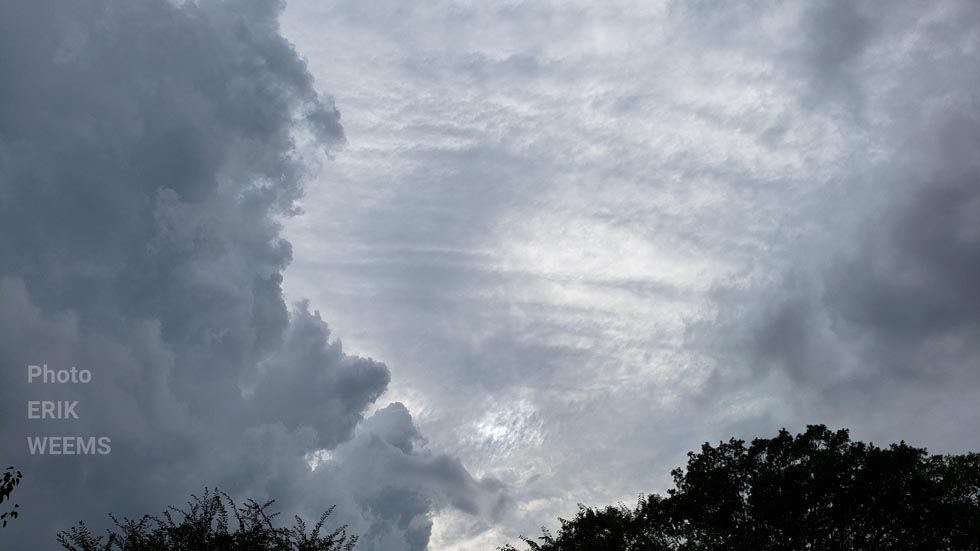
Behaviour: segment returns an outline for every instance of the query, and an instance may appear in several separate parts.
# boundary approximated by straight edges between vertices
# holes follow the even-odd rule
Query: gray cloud
[[[310,193],[303,201],[339,214],[292,218],[286,229],[300,256],[290,269],[286,292],[313,296],[357,349],[400,361],[390,392],[410,406],[434,449],[456,449],[476,473],[493,473],[512,485],[517,507],[494,524],[443,514],[433,524],[432,540],[449,549],[486,549],[575,510],[576,502],[609,503],[668,485],[667,473],[702,442],[737,435],[749,438],[814,422],[851,427],[856,437],[882,442],[903,439],[941,451],[959,450],[976,439],[971,313],[969,220],[972,177],[943,176],[952,167],[967,175],[976,96],[977,14],[975,2],[828,2],[523,2],[507,4],[295,1],[285,13],[284,31],[308,53],[314,74],[337,75],[351,146],[319,175],[349,192]],[[924,214],[944,210],[949,221]]]
[[[372,523],[365,542],[367,548],[423,550],[427,548],[432,527],[431,512],[449,507],[474,515],[486,515],[489,519],[508,505],[501,484],[492,478],[474,479],[457,459],[444,454],[435,454],[424,449],[424,441],[404,405],[395,402],[375,413],[360,426],[354,439],[338,447],[330,460],[316,470],[318,474],[346,486],[348,495],[353,496],[358,508],[367,511]]]
[[[852,427],[857,437],[908,441],[949,452],[976,442],[977,334],[977,75],[977,7],[972,1],[892,2],[887,12],[869,3],[547,3],[512,4],[297,2],[285,13],[286,32],[310,58],[310,71],[279,31],[277,2],[92,2],[3,6],[0,27],[0,91],[0,348],[4,443],[34,433],[108,434],[115,443],[110,458],[13,458],[27,467],[21,507],[38,513],[3,535],[24,540],[70,525],[76,510],[152,511],[214,482],[237,494],[278,498],[284,509],[314,515],[330,503],[370,549],[490,548],[587,503],[612,502],[666,486],[668,472],[702,441],[821,422]],[[37,362],[94,369],[90,387],[24,386],[23,366]],[[82,420],[24,424],[23,402],[31,397],[82,400]],[[351,356],[347,349],[398,362],[396,378],[377,360]],[[343,130],[334,103],[315,86],[335,91],[346,115]],[[381,394],[397,403],[370,413]]]
[[[965,445],[949,435],[967,430],[977,415],[963,411],[963,402],[975,399],[980,358],[978,343],[978,267],[974,260],[980,252],[980,166],[974,153],[980,144],[980,114],[976,107],[978,79],[960,70],[976,58],[977,11],[967,3],[949,2],[928,11],[908,4],[874,22],[879,31],[841,40],[817,58],[827,60],[805,68],[813,81],[834,85],[838,60],[852,60],[872,49],[878,57],[865,62],[864,73],[850,72],[849,108],[864,111],[865,118],[847,120],[844,130],[868,136],[868,153],[850,157],[839,175],[841,182],[812,209],[812,231],[793,235],[795,251],[779,261],[784,265],[766,285],[717,288],[719,315],[714,321],[694,325],[690,333],[694,346],[706,346],[717,363],[706,397],[748,388],[792,396],[802,404],[786,412],[794,418],[804,411],[889,438],[915,438],[941,449],[963,450]],[[852,16],[820,11],[803,20],[816,28],[845,26]],[[821,38],[813,43],[819,51],[827,46]],[[900,65],[890,56],[903,56]]]
[[[70,3],[34,2],[0,7],[0,252],[0,349],[3,459],[19,466],[27,477],[18,496],[25,515],[2,534],[15,548],[55,548],[54,534],[83,518],[93,526],[105,524],[107,511],[131,516],[160,510],[209,484],[238,495],[278,499],[285,509],[313,515],[334,503],[353,532],[365,535],[366,549],[425,549],[429,515],[443,506],[474,513],[498,501],[502,489],[490,480],[476,482],[456,459],[426,451],[406,409],[394,405],[377,413],[359,430],[364,415],[387,387],[391,375],[383,363],[346,354],[319,315],[302,302],[289,311],[283,299],[282,273],[293,257],[290,244],[281,237],[281,219],[295,213],[312,153],[296,145],[306,134],[329,153],[346,140],[332,99],[316,92],[304,62],[278,31],[281,2],[260,0],[236,2],[92,1]],[[105,457],[29,456],[26,435],[111,436],[113,453]],[[94,381],[87,385],[26,385],[27,364],[91,369]],[[28,399],[79,400],[79,421],[26,420]],[[310,472],[308,454],[325,448],[336,452],[330,467]],[[383,468],[365,470],[364,464],[380,453]]]
[[[280,353],[259,362],[256,381],[245,407],[258,417],[255,422],[282,422],[289,430],[302,426],[312,426],[318,434],[317,446],[321,448],[333,448],[338,444],[349,439],[366,404],[373,403],[387,386],[390,376],[386,366],[370,360],[344,355],[340,341],[329,342],[329,330],[317,313],[309,313],[307,303],[300,303],[295,307]]]

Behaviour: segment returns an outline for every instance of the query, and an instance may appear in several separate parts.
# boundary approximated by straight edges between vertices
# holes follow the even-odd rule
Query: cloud
[[[980,114],[976,107],[977,77],[958,70],[976,56],[977,11],[966,3],[948,2],[928,9],[902,4],[894,15],[864,24],[876,27],[859,38],[842,40],[815,58],[829,61],[803,67],[814,82],[834,84],[838,62],[866,56],[859,71],[849,71],[848,107],[864,114],[859,120],[841,116],[844,131],[864,136],[868,147],[847,159],[835,178],[838,182],[810,207],[809,230],[775,238],[775,248],[789,250],[770,277],[751,285],[716,287],[718,317],[691,327],[692,346],[708,349],[716,365],[706,396],[756,387],[756,396],[768,393],[791,395],[803,405],[787,408],[787,415],[798,416],[800,411],[838,419],[840,424],[864,428],[883,438],[915,438],[939,449],[965,450],[954,435],[969,425],[962,407],[978,384],[978,268],[970,259],[980,254],[980,166],[974,153],[980,142]],[[830,24],[827,11],[809,13],[801,24],[818,28]],[[820,51],[827,46],[822,39],[811,42]]]
[[[976,419],[967,324],[942,329],[926,340],[885,327],[895,319],[885,306],[922,320],[916,300],[928,302],[945,324],[969,315],[966,278],[930,275],[970,249],[934,258],[957,233],[948,220],[932,220],[937,236],[917,254],[900,231],[942,186],[965,189],[932,168],[963,163],[954,139],[935,149],[949,121],[962,121],[961,137],[975,127],[976,79],[976,7],[972,1],[893,2],[886,11],[864,2],[640,2],[395,3],[295,2],[285,11],[284,32],[302,46],[314,74],[337,78],[351,146],[319,175],[348,193],[310,191],[303,204],[329,207],[336,215],[291,218],[286,230],[299,253],[286,282],[287,293],[313,297],[356,349],[400,361],[390,392],[409,406],[434,449],[455,449],[475,473],[496,475],[514,487],[515,512],[492,525],[448,514],[437,517],[432,540],[446,549],[486,549],[575,510],[575,504],[631,501],[639,491],[664,489],[687,449],[734,435],[752,437],[815,422],[851,427],[856,437],[882,442],[903,439],[941,451],[956,451],[977,438],[971,428],[948,419]]]
[[[320,448],[331,449],[350,438],[366,404],[373,403],[385,389],[390,379],[389,371],[383,364],[343,354],[340,341],[329,342],[329,330],[317,313],[310,313],[306,303],[299,303],[294,310],[280,353],[260,362],[258,366],[259,374],[245,406],[258,417],[252,422],[282,422],[289,430],[302,426],[312,426],[319,436],[316,445]]]
[[[449,509],[491,519],[508,505],[502,485],[492,478],[473,479],[457,458],[430,452],[424,448],[424,441],[403,403],[394,403],[377,411],[360,426],[355,437],[337,448],[330,459],[316,469],[316,474],[346,487],[346,494],[352,496],[359,509],[364,510],[371,523],[364,543],[368,549],[399,549],[426,550],[432,528],[431,511]]]
[[[669,470],[701,442],[818,422],[851,427],[859,439],[906,440],[950,452],[976,440],[977,336],[977,91],[977,7],[972,1],[894,2],[886,13],[867,3],[523,2],[514,4],[291,2],[279,29],[279,2],[91,1],[62,6],[44,2],[0,7],[0,70],[6,77],[0,91],[0,300],[3,442],[43,433],[109,434],[114,450],[108,458],[15,458],[38,485],[23,484],[25,521],[4,535],[25,539],[71,525],[77,510],[154,511],[209,483],[314,516],[331,503],[367,546],[381,549],[490,548],[587,503],[608,503],[667,486]],[[28,362],[92,368],[92,385],[28,387],[23,379]],[[80,400],[79,421],[25,421],[26,399]],[[397,377],[382,363],[349,350],[397,362]],[[318,86],[338,93],[345,125],[332,101]],[[310,58],[309,70],[283,34]]]
[[[346,140],[332,98],[318,93],[303,60],[279,32],[280,2],[262,0],[193,2],[92,0],[63,5],[44,1],[0,7],[0,126],[0,350],[3,458],[26,472],[20,500],[25,515],[3,533],[13,547],[55,548],[54,534],[83,518],[94,527],[105,523],[107,511],[129,516],[159,511],[207,485],[218,485],[234,495],[278,499],[286,510],[315,515],[335,502],[352,531],[391,549],[423,549],[428,541],[427,518],[442,506],[474,512],[498,499],[502,489],[490,481],[474,481],[456,459],[426,451],[404,407],[380,410],[359,430],[366,412],[386,389],[391,375],[384,363],[347,354],[315,310],[302,302],[287,310],[282,291],[282,272],[292,259],[292,246],[281,236],[281,219],[293,215],[315,153],[296,144],[310,140],[329,154]],[[109,436],[113,450],[107,457],[29,456],[25,437],[47,435]],[[26,384],[27,365],[44,363],[55,369],[90,369],[93,381],[86,385]],[[78,400],[79,420],[26,420],[26,400]],[[381,433],[391,470],[364,471],[362,465],[377,451],[362,434]],[[322,449],[335,451],[333,476],[310,471],[308,455]]]

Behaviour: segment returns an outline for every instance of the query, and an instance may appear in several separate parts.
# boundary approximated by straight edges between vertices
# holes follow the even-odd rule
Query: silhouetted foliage
[[[6,500],[10,502],[13,489],[19,485],[23,474],[12,466],[5,469],[0,485],[0,505]],[[19,515],[19,505],[14,503],[11,509],[0,514],[0,521],[2,521],[2,527],[6,527],[9,520],[16,519]]]
[[[918,550],[927,551],[980,550],[980,454],[928,456],[925,450],[899,443],[885,448],[850,440],[848,430],[832,431],[818,424],[794,437],[784,430],[772,439],[756,439],[748,446],[737,438],[715,446],[704,444],[699,453],[689,452],[687,468],[672,471],[675,487],[664,497],[656,494],[640,498],[635,510],[624,506],[595,509],[582,506],[574,520],[562,520],[557,536],[547,531],[536,541],[520,538],[534,551],[683,551]],[[509,545],[499,549],[514,551]]]
[[[146,515],[137,521],[125,518],[121,521],[110,514],[117,530],[108,530],[107,536],[94,536],[84,523],[58,534],[58,541],[68,551],[351,551],[357,542],[357,536],[347,536],[345,525],[325,535],[321,535],[327,518],[333,512],[333,507],[324,512],[315,526],[309,532],[303,520],[297,516],[293,528],[277,527],[272,522],[279,514],[266,511],[273,501],[262,504],[249,500],[241,508],[227,495],[218,491],[210,492],[206,489],[203,497],[193,496],[186,511],[172,506],[159,518]],[[237,528],[232,530],[229,515],[230,510]]]

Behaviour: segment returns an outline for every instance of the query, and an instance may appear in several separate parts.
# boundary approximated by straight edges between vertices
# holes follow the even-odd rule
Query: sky
[[[578,505],[632,504],[640,494],[667,490],[671,471],[704,442],[768,436],[819,422],[880,445],[902,440],[940,454],[976,450],[980,435],[980,112],[980,6],[969,0],[779,2],[336,1],[330,0],[84,0],[67,4],[43,0],[0,5],[0,456],[26,475],[16,495],[24,513],[0,537],[31,549],[79,520],[104,527],[108,512],[132,516],[159,511],[213,485],[310,517],[336,503],[333,521],[362,536],[358,550],[489,550],[573,515]],[[104,456],[30,456],[24,437],[61,434],[111,436],[113,452]],[[27,384],[27,365],[90,368],[91,384]],[[27,420],[26,400],[79,400],[79,420]]]

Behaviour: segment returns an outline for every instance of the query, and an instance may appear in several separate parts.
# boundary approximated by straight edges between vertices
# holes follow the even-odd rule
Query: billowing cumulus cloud
[[[108,511],[131,516],[157,512],[209,484],[235,495],[278,499],[282,509],[314,515],[336,502],[338,520],[363,537],[366,549],[425,549],[433,512],[446,507],[476,514],[497,506],[503,489],[490,479],[476,481],[455,458],[428,452],[406,408],[396,404],[363,418],[390,382],[389,368],[378,361],[349,355],[306,301],[286,308],[281,276],[293,253],[280,234],[280,220],[295,213],[309,163],[296,144],[302,139],[330,152],[346,140],[332,99],[317,93],[304,62],[278,31],[279,2],[263,0],[186,2],[93,0],[64,4],[53,2],[6,3],[0,9],[0,332],[3,460],[22,468],[26,479],[17,496],[24,514],[2,534],[12,548],[53,549],[55,532],[83,519],[96,528],[106,523]],[[29,455],[27,436],[111,437],[111,454],[104,456]],[[28,364],[91,370],[90,384],[27,384]],[[78,400],[77,420],[27,420],[27,400]],[[317,454],[333,456],[313,472],[309,460]]]

